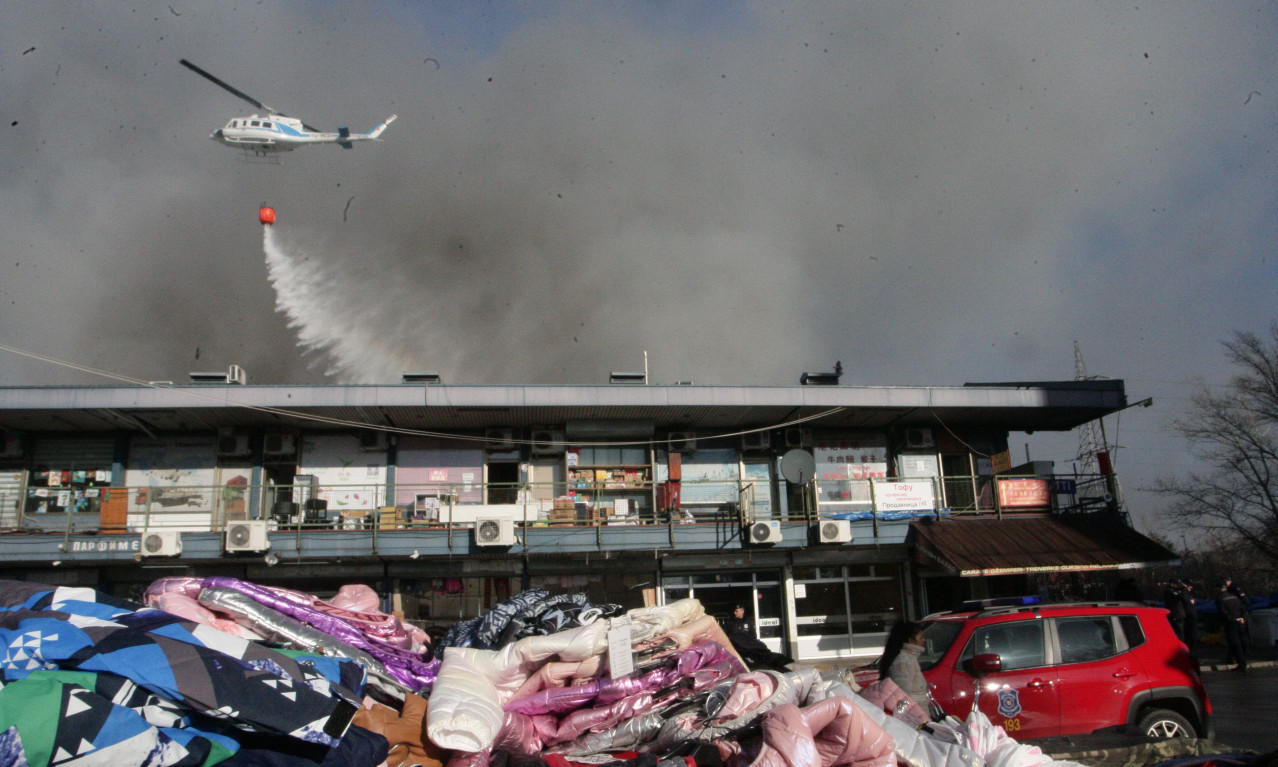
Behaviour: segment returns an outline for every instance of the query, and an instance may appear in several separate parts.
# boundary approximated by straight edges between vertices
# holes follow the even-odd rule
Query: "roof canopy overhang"
[[[911,524],[911,535],[917,557],[925,564],[937,565],[951,574],[967,577],[1041,573],[1132,569],[1172,564],[1178,561],[1176,554],[1128,526],[1117,516],[1105,513],[1014,519],[923,520]]]
[[[902,427],[1003,431],[1066,431],[1128,406],[1122,380],[1103,380],[926,387],[614,385],[508,386],[399,384],[294,386],[216,385],[85,387],[0,387],[0,429],[36,432],[80,432],[125,430],[190,431],[236,428],[248,429],[369,427],[386,429],[460,431],[500,427],[530,427],[596,420],[618,423],[648,421],[674,428],[710,433],[806,421],[807,426],[845,430],[878,430]]]

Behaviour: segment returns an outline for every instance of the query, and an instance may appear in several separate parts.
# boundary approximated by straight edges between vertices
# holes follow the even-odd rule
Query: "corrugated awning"
[[[963,577],[1056,572],[1131,569],[1177,563],[1177,555],[1109,514],[1082,514],[1078,515],[1013,519],[929,519],[911,523],[911,537],[916,554],[922,563],[938,565],[952,573]]]

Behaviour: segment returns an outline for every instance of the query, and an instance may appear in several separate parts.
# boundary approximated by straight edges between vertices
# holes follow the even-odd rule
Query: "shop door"
[[[663,577],[662,584],[666,604],[689,596],[698,599],[706,613],[721,621],[731,615],[735,606],[739,604],[746,608],[746,617],[752,620],[758,637],[773,651],[789,654],[786,648],[784,612],[785,601],[779,571],[763,571],[758,573],[742,572],[718,572],[711,574],[683,575],[668,575]]]

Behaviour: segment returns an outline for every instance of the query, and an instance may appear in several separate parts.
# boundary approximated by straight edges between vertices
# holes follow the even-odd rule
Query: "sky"
[[[1168,427],[1185,412],[1196,381],[1220,387],[1230,374],[1221,342],[1235,329],[1265,333],[1274,319],[1278,194],[1278,3],[924,2],[433,2],[257,0],[87,3],[7,0],[0,16],[0,345],[65,362],[0,350],[0,386],[112,383],[75,365],[143,380],[186,380],[188,372],[244,367],[251,383],[397,382],[402,372],[439,372],[447,383],[605,383],[610,370],[642,371],[646,351],[652,383],[788,385],[842,361],[843,384],[923,386],[1075,379],[1077,341],[1089,375],[1124,379],[1131,402],[1153,396],[1154,405],[1107,418],[1107,435],[1138,527],[1156,528],[1160,501],[1142,488],[1189,465],[1185,447]],[[208,133],[254,109],[178,64],[183,57],[274,108],[325,129],[365,130],[397,113],[381,142],[300,148],[273,165],[247,162]],[[1070,466],[1079,434],[1014,438],[1013,453]],[[256,215],[263,202],[278,210],[277,226],[265,237]]]

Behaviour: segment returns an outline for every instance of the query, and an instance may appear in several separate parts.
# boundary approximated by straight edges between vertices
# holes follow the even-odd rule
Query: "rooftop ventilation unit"
[[[644,372],[623,372],[613,371],[610,375],[609,384],[636,384],[643,385],[647,384],[647,374]]]
[[[268,537],[267,522],[263,520],[245,520],[229,523],[226,528],[224,547],[226,552],[259,552],[268,550],[270,546]]]
[[[806,372],[801,375],[800,381],[801,385],[837,385],[843,372],[841,362],[836,362],[835,367],[833,372],[828,372],[816,373]]]
[[[818,543],[848,543],[852,541],[851,523],[847,520],[822,520],[816,524]]]
[[[192,372],[188,374],[192,384],[205,384],[242,385],[246,384],[247,378],[245,371],[237,365],[231,365],[227,372]]]
[[[425,384],[429,385],[442,383],[442,379],[439,373],[422,372],[418,373],[404,373],[402,376],[402,383],[407,384]]]
[[[490,517],[477,517],[474,525],[476,546],[496,546],[507,547],[515,545],[514,520],[510,518]]]
[[[140,552],[143,557],[166,556],[178,556],[182,551],[181,534],[177,531],[151,531],[142,534],[140,544]]]
[[[769,521],[757,521],[748,524],[745,529],[748,542],[752,544],[767,544],[781,542],[782,536],[780,522],[775,520]]]

